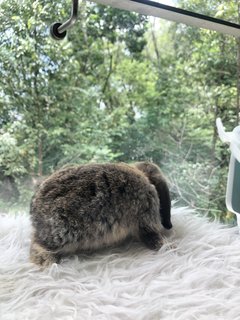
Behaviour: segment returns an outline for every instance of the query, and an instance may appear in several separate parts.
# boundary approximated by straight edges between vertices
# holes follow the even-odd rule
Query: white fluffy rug
[[[166,243],[159,252],[151,252],[139,243],[129,243],[117,248],[110,249],[91,255],[85,255],[65,260],[61,265],[54,264],[49,270],[39,271],[35,266],[28,262],[28,255],[30,240],[30,225],[28,216],[22,215],[14,217],[6,215],[0,217],[0,320],[71,320],[75,319],[84,320],[127,319],[142,320],[203,320],[227,320],[240,319],[240,305],[239,301],[240,287],[240,236],[237,228],[227,228],[198,217],[189,210],[182,208],[173,209],[173,221],[174,229],[166,234]]]

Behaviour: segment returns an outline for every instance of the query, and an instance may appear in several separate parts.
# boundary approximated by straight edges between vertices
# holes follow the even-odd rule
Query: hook
[[[57,40],[61,40],[64,39],[67,33],[67,30],[73,26],[76,23],[78,15],[78,0],[72,0],[72,9],[70,18],[64,23],[60,23],[58,22],[51,25],[50,29],[50,33],[53,39]]]

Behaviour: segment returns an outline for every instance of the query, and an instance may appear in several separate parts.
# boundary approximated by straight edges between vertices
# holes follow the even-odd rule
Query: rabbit
[[[30,261],[45,268],[53,263],[58,263],[63,255],[95,250],[116,244],[132,236],[137,238],[145,244],[150,250],[159,250],[163,243],[161,232],[161,224],[167,229],[171,229],[171,202],[167,182],[157,165],[149,162],[140,162],[130,165],[124,163],[110,164],[91,164],[71,166],[61,169],[50,176],[41,184],[32,198],[30,206],[30,213],[33,230],[30,251]]]

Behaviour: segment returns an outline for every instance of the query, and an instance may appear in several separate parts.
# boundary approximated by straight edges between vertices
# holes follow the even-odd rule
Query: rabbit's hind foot
[[[48,267],[54,263],[58,263],[60,259],[59,255],[55,253],[48,250],[36,242],[32,242],[30,250],[30,261],[35,264],[42,268],[44,268]]]

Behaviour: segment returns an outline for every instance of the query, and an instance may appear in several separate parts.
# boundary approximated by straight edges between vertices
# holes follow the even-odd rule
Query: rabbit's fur
[[[147,247],[154,250],[160,249],[162,242],[162,238],[160,232],[161,224],[168,229],[172,228],[170,216],[170,198],[167,184],[159,168],[154,164],[146,162],[140,162],[133,165],[121,164],[91,164],[67,167],[56,172],[44,181],[34,195],[31,202],[30,211],[33,228],[33,234],[30,253],[31,261],[39,265],[45,266],[58,261],[61,255],[100,248],[120,242],[130,236],[135,236],[144,242]]]

